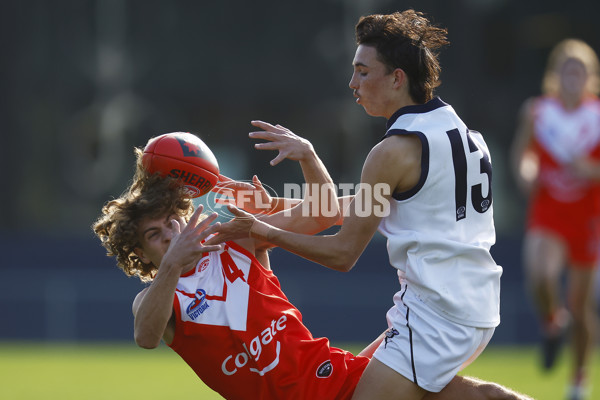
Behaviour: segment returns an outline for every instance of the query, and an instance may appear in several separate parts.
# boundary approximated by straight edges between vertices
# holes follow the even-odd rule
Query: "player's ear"
[[[146,256],[144,251],[143,249],[139,247],[135,247],[134,250],[134,252],[140,259],[144,264],[150,264],[151,262],[151,260]]]
[[[391,73],[394,79],[393,83],[393,87],[395,88],[399,88],[404,85],[408,84],[408,79],[406,73],[401,68],[397,68]]]

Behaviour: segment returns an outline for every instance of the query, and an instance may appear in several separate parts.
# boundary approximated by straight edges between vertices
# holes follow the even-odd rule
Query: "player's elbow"
[[[337,212],[338,213],[332,213],[325,215],[321,216],[315,220],[317,222],[318,226],[318,231],[320,232],[325,230],[337,224],[341,217],[341,213]]]
[[[136,344],[140,347],[146,349],[153,349],[158,347],[160,343],[160,337],[156,337],[153,335],[146,334],[142,332],[136,331],[134,334],[134,339]]]
[[[356,263],[356,261],[343,261],[336,264],[335,265],[335,269],[341,272],[348,272],[351,270],[352,270]]]
[[[158,340],[158,342],[146,340],[140,340],[136,339],[136,343],[140,348],[149,349],[153,349],[157,348],[160,342]]]
[[[329,268],[342,272],[348,272],[353,269],[358,259],[358,257],[353,250],[345,246],[340,248],[336,251],[332,252],[330,260],[328,264]]]
[[[353,263],[349,263],[340,262],[336,263],[332,263],[328,266],[331,268],[341,272],[348,272],[353,268],[355,264]]]

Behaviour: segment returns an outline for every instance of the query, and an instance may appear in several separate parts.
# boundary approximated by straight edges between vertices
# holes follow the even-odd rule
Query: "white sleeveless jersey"
[[[390,120],[385,138],[392,135],[416,134],[422,143],[421,177],[416,187],[404,193],[394,193],[390,207],[390,214],[382,219],[378,230],[387,237],[390,263],[399,270],[419,299],[446,318],[460,324],[477,327],[496,327],[499,323],[499,302],[501,267],[496,264],[489,251],[496,239],[493,218],[490,153],[480,133],[468,130],[451,106],[437,98],[425,104],[401,108]]]

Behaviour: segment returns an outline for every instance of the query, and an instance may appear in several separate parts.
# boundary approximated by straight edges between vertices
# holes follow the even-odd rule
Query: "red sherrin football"
[[[219,168],[217,160],[207,145],[194,134],[182,132],[174,132],[161,135],[151,139],[145,147],[142,158],[142,162],[147,171],[151,173],[159,173],[182,180],[188,193],[192,198],[199,197],[210,191],[218,181],[219,175]]]

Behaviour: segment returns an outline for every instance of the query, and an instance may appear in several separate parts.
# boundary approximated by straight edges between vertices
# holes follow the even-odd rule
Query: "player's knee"
[[[502,400],[507,399],[505,400],[513,399],[513,397],[509,396],[508,392],[498,384],[489,383],[489,384],[484,385],[485,387],[485,391],[488,399],[491,400]]]
[[[530,399],[526,396],[523,396],[512,391],[496,383],[487,382],[480,385],[479,388],[484,394],[487,400],[525,400]]]

